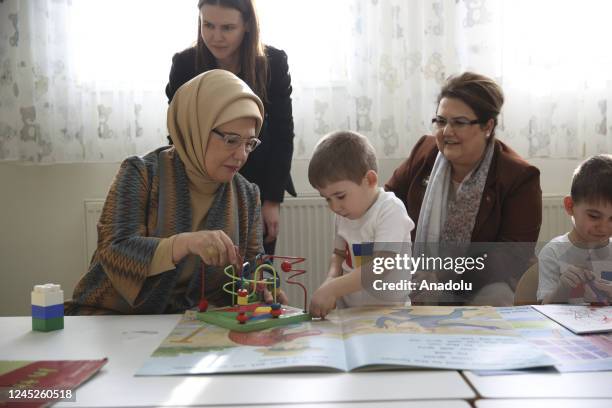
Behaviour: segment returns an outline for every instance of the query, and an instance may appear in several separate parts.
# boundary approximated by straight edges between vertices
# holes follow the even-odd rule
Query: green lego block
[[[251,317],[252,313],[256,307],[260,306],[265,307],[270,306],[265,304],[250,304],[245,308],[248,310],[247,314],[251,318],[246,323],[242,324],[237,321],[236,317],[240,309],[239,305],[217,309],[205,312],[201,312],[197,313],[197,318],[202,321],[232,330],[240,332],[248,332],[297,323],[313,319],[310,314],[304,312],[300,309],[284,305],[282,306],[283,314],[277,318],[275,318],[268,314],[263,314]]]
[[[59,330],[64,328],[64,317],[58,317],[56,318],[46,319],[32,318],[32,330],[46,332],[55,330]]]

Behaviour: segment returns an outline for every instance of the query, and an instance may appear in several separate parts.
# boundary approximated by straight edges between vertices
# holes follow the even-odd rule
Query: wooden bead
[[[249,318],[244,312],[240,312],[236,317],[237,321],[241,324],[245,324],[246,322]]]

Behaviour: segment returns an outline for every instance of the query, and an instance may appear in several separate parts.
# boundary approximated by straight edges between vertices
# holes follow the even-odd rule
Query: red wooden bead
[[[248,319],[248,317],[244,312],[240,312],[236,317],[237,321],[241,324],[245,324]]]
[[[292,267],[291,263],[288,261],[283,261],[281,264],[281,269],[286,273],[291,271]]]
[[[239,289],[237,292],[238,296],[241,297],[246,297],[248,295],[248,291],[245,289]]]
[[[282,310],[280,309],[274,309],[270,311],[271,316],[275,318],[277,318],[282,314]]]
[[[208,303],[207,299],[203,298],[205,299],[201,299],[198,306],[198,310],[201,312],[206,312],[206,311],[208,307]]]

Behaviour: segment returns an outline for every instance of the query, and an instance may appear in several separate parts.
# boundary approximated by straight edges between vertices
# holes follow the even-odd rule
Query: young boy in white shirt
[[[572,217],[573,227],[571,231],[550,241],[539,253],[539,280],[537,299],[543,303],[565,303],[577,299],[607,304],[612,300],[612,244],[610,238],[612,234],[612,155],[603,154],[591,157],[581,164],[574,172],[571,189],[571,196],[564,197],[564,206],[567,213]],[[604,265],[598,269],[602,276],[595,274],[595,265]]]
[[[415,227],[402,202],[393,193],[387,192],[378,186],[377,163],[374,149],[365,136],[349,131],[338,131],[323,137],[316,146],[309,165],[308,174],[310,183],[326,199],[331,210],[336,214],[334,247],[327,279],[314,293],[310,305],[310,313],[315,317],[324,317],[338,304],[341,308],[386,303],[380,299],[385,296],[396,301],[408,301],[407,290],[399,290],[395,293],[376,293],[373,283],[377,280],[376,289],[381,287],[380,280],[407,283],[410,278],[410,272],[396,268],[374,277],[372,263],[375,257],[410,256],[410,232]]]

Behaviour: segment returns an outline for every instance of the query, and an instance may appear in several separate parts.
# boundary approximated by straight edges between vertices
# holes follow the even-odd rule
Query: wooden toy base
[[[300,309],[285,305],[281,306],[282,314],[276,318],[269,313],[263,313],[254,315],[255,309],[259,307],[269,307],[270,305],[263,303],[256,303],[243,306],[232,306],[196,313],[199,320],[232,330],[240,332],[247,332],[259,330],[311,320],[310,314],[304,312]],[[240,311],[244,311],[249,318],[245,323],[239,323],[236,318]]]

